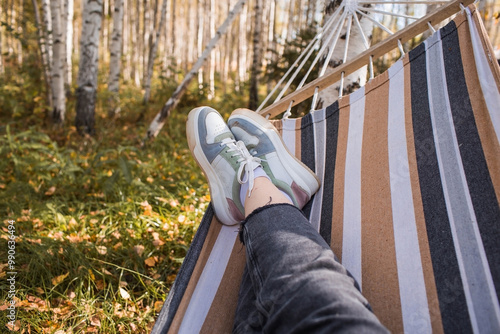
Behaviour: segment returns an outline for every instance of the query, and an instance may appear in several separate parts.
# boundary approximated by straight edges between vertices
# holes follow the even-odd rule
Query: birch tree
[[[65,83],[68,89],[70,89],[72,82],[72,64],[73,42],[73,31],[74,9],[74,0],[65,0],[66,5],[65,8],[65,31],[66,37],[65,42],[66,50],[65,48],[66,62],[66,68]]]
[[[357,27],[353,23],[351,27],[349,37],[345,36],[347,28],[344,27],[337,42],[325,73],[327,75],[332,72],[335,68],[343,63],[346,44],[346,40],[348,43],[348,51],[346,60],[353,58],[362,52],[366,49],[364,42],[363,36]],[[366,83],[367,71],[367,66],[365,66],[346,77],[345,76],[343,88],[341,88],[339,82],[321,91],[318,96],[318,102],[315,109],[319,109],[328,106],[337,100],[341,89],[347,95]],[[373,28],[372,22],[362,16],[358,16],[361,27],[369,44]],[[326,4],[324,22],[333,14],[342,1],[337,0],[331,0]],[[330,29],[326,31],[323,35],[328,36],[333,28],[334,24]]]
[[[253,54],[251,72],[250,82],[249,101],[249,109],[256,110],[258,106],[258,86],[259,78],[261,70],[261,41],[262,19],[262,0],[255,0],[254,15],[254,21],[253,44]]]
[[[215,35],[209,43],[200,57],[180,84],[155,118],[150,125],[147,134],[148,138],[156,137],[163,126],[167,118],[178,103],[185,92],[189,84],[203,64],[206,60],[208,56],[234,19],[237,14],[239,13],[246,2],[246,0],[239,0],[235,5],[224,22],[222,24],[217,31]]]
[[[80,47],[80,58],[77,82],[78,87],[76,91],[77,102],[76,103],[76,112],[75,125],[80,134],[95,134],[94,123],[94,117],[97,85],[99,40],[102,18],[102,0],[84,0],[84,7],[82,17],[83,26],[82,27]]]
[[[52,72],[52,52],[53,54],[52,45],[53,45],[52,38],[52,22],[50,8],[50,4],[49,0],[41,0],[42,8],[42,20],[43,22],[42,27],[42,31],[44,36],[45,46],[47,57],[47,62],[49,77]],[[52,94],[51,92],[50,105],[52,108]],[[48,80],[49,84],[52,85],[51,80]],[[50,87],[50,91],[52,92],[52,87]]]
[[[161,11],[161,14],[159,26],[155,33],[156,33],[154,40],[152,43],[149,54],[148,61],[147,74],[145,84],[145,88],[144,103],[147,103],[149,101],[151,89],[151,82],[153,71],[154,61],[155,61],[158,45],[160,39],[160,35],[163,30],[164,23],[166,15],[167,4],[167,0],[163,0]]]
[[[52,101],[53,105],[51,115],[52,122],[57,125],[62,125],[64,121],[66,108],[65,101],[64,76],[65,56],[65,43],[61,18],[62,16],[61,0],[50,0],[50,7],[52,23],[53,49],[52,70],[51,76],[52,90]]]
[[[42,67],[44,78],[45,83],[47,88],[47,100],[51,109],[53,108],[52,101],[52,92],[50,80],[50,67],[49,67],[47,50],[45,36],[42,22],[38,6],[37,0],[32,0],[32,4],[34,9],[35,19],[37,29],[38,33],[38,42],[42,63]],[[1,50],[1,39],[0,41],[0,52]]]
[[[121,68],[122,38],[123,22],[124,10],[123,6],[124,0],[115,0],[113,15],[113,27],[110,50],[110,71],[108,85],[108,89],[110,93],[109,106],[109,116],[114,116],[120,112],[119,103],[119,84]]]

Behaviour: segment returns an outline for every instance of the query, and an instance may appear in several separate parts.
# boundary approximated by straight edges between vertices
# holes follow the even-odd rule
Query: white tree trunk
[[[119,103],[119,85],[121,69],[122,37],[123,24],[124,10],[123,6],[124,0],[115,0],[113,15],[113,27],[110,50],[110,72],[108,84],[108,89],[111,94],[110,98],[109,113],[110,116],[116,115],[120,112]]]
[[[65,16],[66,14],[66,39],[65,43],[66,47],[66,73],[65,82],[68,88],[70,88],[72,83],[72,64],[73,42],[73,30],[74,8],[74,0],[66,0],[67,2],[66,11]]]
[[[166,119],[174,107],[179,103],[180,99],[185,92],[189,84],[205,61],[210,53],[227,29],[236,16],[241,10],[247,0],[239,0],[228,15],[226,19],[219,28],[205,49],[201,56],[193,66],[189,73],[185,77],[181,84],[177,88],[150,125],[148,130],[147,137],[151,138],[156,136],[164,125]]]
[[[214,54],[210,56],[209,80],[209,87],[208,100],[212,100],[215,96],[215,71],[216,55]],[[214,0],[210,0],[210,25],[209,23],[210,31],[210,36],[214,36],[215,32],[215,22],[216,18],[215,11],[215,2]]]
[[[37,0],[32,0],[35,16],[35,20],[38,32],[38,43],[39,45],[45,82],[47,90],[47,100],[50,108],[52,109],[52,92],[50,80],[50,70],[48,62],[48,57],[45,36],[43,29],[43,26],[38,6]],[[1,54],[1,38],[0,40],[0,56]],[[0,15],[1,13],[1,5],[0,7]],[[0,67],[3,66],[0,62]],[[0,68],[0,73],[2,69]]]
[[[52,96],[53,106],[51,116],[52,121],[58,125],[63,125],[65,114],[66,109],[65,102],[64,77],[65,56],[65,41],[63,38],[64,34],[62,32],[63,28],[61,19],[62,15],[61,0],[50,0],[50,6],[52,21],[53,49],[53,60],[51,77],[52,87]]]
[[[52,23],[50,7],[50,0],[41,0],[42,8],[42,13],[43,27],[44,37],[46,42],[47,58],[49,68],[49,72],[51,72],[52,64],[53,49],[52,28]]]
[[[80,133],[93,135],[95,133],[94,124],[94,117],[96,96],[98,67],[98,54],[99,38],[102,20],[102,0],[85,0],[82,18],[83,25],[81,34],[80,53],[79,72],[78,72],[76,96],[77,96],[75,125],[77,129]]]
[[[158,43],[160,39],[160,35],[163,30],[164,23],[166,14],[167,4],[167,0],[163,0],[161,11],[161,14],[159,26],[155,33],[156,33],[155,38],[151,46],[151,47],[148,59],[148,63],[147,74],[145,84],[145,88],[144,103],[147,103],[149,101],[151,88],[151,81],[153,72],[153,68],[158,46]]]
[[[353,22],[351,27],[346,62],[353,58],[357,55],[361,53],[366,49],[362,35],[357,27]],[[344,78],[343,93],[348,94],[360,87],[365,85],[367,74],[367,66],[363,67]],[[330,61],[326,70],[325,76],[332,72],[334,68],[342,64],[344,56],[346,37],[346,27],[344,27],[340,34],[341,38],[339,38]],[[340,90],[340,82],[339,82],[323,90],[318,95],[318,102],[315,109],[325,108],[338,100]],[[362,30],[370,43],[373,27],[373,23],[361,16],[359,19]],[[339,2],[335,0],[330,0],[327,4],[325,12],[324,23],[332,15]],[[323,36],[329,36],[331,31],[335,25],[332,25],[328,31],[324,32]],[[325,50],[326,54],[329,50]]]
[[[262,7],[262,0],[255,0],[254,15],[254,21],[253,44],[253,54],[251,72],[250,82],[249,103],[249,109],[256,110],[258,106],[258,86],[259,78],[261,70],[261,41],[262,19],[263,8]]]

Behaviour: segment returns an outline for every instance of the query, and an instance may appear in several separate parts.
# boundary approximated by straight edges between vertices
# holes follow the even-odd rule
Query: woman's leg
[[[259,332],[278,333],[329,333],[333,332],[368,333],[387,332],[371,311],[368,303],[356,287],[354,280],[336,259],[329,246],[311,225],[299,209],[283,201],[278,201],[280,191],[267,179],[263,178],[260,182],[260,186],[255,185],[251,195],[245,202],[245,212],[250,211],[242,225],[241,236],[246,248],[247,263],[240,293],[240,298],[235,321],[234,332],[239,333]],[[273,201],[270,205],[264,201],[270,197]],[[250,281],[253,291],[249,289]]]

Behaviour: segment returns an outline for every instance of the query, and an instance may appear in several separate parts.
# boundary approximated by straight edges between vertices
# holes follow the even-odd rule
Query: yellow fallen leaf
[[[156,261],[154,257],[150,257],[148,258],[144,261],[147,266],[153,267],[156,263]]]
[[[51,279],[53,285],[55,286],[61,283],[69,274],[69,271],[68,273],[61,275],[55,277]]]
[[[127,300],[128,299],[130,298],[130,294],[124,289],[121,286],[119,289],[120,294],[122,298]]]
[[[160,312],[162,308],[163,304],[163,301],[156,301],[154,304],[154,308],[155,312]]]

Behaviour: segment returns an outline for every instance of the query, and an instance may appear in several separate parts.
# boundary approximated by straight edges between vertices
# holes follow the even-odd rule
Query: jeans
[[[244,220],[240,233],[240,240],[244,243],[246,250],[246,265],[239,294],[233,333],[388,333],[372,312],[367,301],[360,292],[355,281],[338,261],[329,246],[319,234],[309,223],[307,219],[300,210],[290,204],[274,204],[257,209]]]

